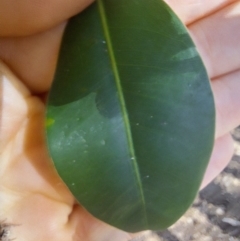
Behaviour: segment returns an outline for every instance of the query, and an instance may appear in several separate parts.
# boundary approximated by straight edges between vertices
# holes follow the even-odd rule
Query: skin
[[[55,0],[0,0],[0,7],[0,65],[0,166],[0,219],[15,225],[11,229],[11,238],[15,238],[19,241],[43,241],[47,240],[58,241],[111,241],[128,241],[136,235],[126,233],[109,226],[94,218],[81,207],[76,202],[55,171],[47,154],[44,136],[44,99],[50,87],[58,55],[61,38],[68,18],[81,11],[93,1],[89,0]],[[211,159],[201,187],[206,186],[227,165],[233,153],[233,142],[229,133],[234,128],[240,124],[240,55],[240,1],[226,0],[165,0],[187,26],[203,59],[210,77],[217,110],[215,144]]]

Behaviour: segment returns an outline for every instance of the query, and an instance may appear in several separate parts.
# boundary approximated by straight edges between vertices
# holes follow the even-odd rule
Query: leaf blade
[[[48,145],[56,167],[61,176],[80,203],[98,218],[115,226],[132,232],[147,229],[163,229],[170,225],[182,215],[193,200],[199,186],[212,149],[214,132],[214,103],[206,72],[195,48],[184,27],[163,2],[153,0],[148,2],[141,0],[130,1],[123,0],[116,2],[104,0],[94,4],[82,14],[72,19],[65,33],[58,67],[48,103],[48,118],[53,119],[51,126],[47,127]],[[106,38],[98,4],[104,4],[105,10],[102,14],[107,21],[107,27],[112,40]],[[138,185],[132,163],[133,152],[135,165],[139,168]],[[109,49],[114,55],[114,61],[109,56]],[[112,45],[107,50],[104,41]],[[63,141],[58,145],[59,140]],[[70,81],[65,81],[70,77]]]

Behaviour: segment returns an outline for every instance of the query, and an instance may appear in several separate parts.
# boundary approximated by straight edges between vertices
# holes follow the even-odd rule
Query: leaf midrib
[[[133,142],[131,128],[129,120],[125,101],[121,84],[121,80],[119,74],[116,61],[114,52],[110,35],[107,21],[106,16],[104,5],[102,0],[98,0],[97,2],[99,10],[101,20],[105,37],[109,55],[111,64],[113,69],[113,73],[114,75],[120,103],[123,116],[124,123],[126,128],[126,133],[129,146],[129,150],[131,157],[131,159],[136,176],[136,181],[140,191],[140,195],[143,208],[143,212],[145,217],[145,221],[146,229],[148,226],[148,222],[146,210],[146,204],[142,186],[140,174],[139,169],[136,158]]]

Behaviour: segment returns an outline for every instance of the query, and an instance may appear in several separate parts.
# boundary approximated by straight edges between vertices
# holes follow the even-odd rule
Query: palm
[[[1,63],[0,70],[0,89],[2,94],[0,128],[0,151],[1,155],[0,188],[0,220],[5,218],[8,222],[18,225],[12,228],[12,237],[20,241],[25,240],[29,241],[34,240],[70,241],[87,240],[91,241],[110,240],[128,240],[132,237],[126,233],[113,228],[95,219],[76,203],[74,199],[56,173],[47,154],[44,137],[44,110],[43,95],[49,90],[57,58],[61,38],[65,24],[64,20],[82,9],[92,1],[75,1],[71,7],[62,6],[62,12],[58,4],[59,12],[47,21],[36,21],[26,26],[19,21],[14,23],[14,13],[10,16],[6,15],[10,12],[4,0],[0,4],[0,9],[7,9],[4,14],[0,14],[0,22],[6,23],[0,27],[0,35],[9,37],[0,37],[0,57],[15,73],[22,81],[13,76],[7,67]],[[190,31],[199,49],[211,78],[217,109],[216,141],[215,147],[203,185],[207,183],[223,169],[232,154],[232,142],[228,132],[240,123],[240,115],[238,111],[240,107],[239,91],[240,63],[239,55],[240,47],[238,32],[240,21],[240,6],[239,2],[229,5],[231,1],[223,0],[208,1],[202,0],[202,5],[198,1],[183,0],[179,1],[169,0],[165,2],[168,2],[184,22],[189,25]],[[23,14],[20,18],[34,18],[33,14],[26,15],[23,4],[21,9]],[[35,8],[37,18],[43,15],[44,8]],[[54,8],[54,2],[46,1],[49,5],[49,9]],[[229,37],[234,33],[234,38]],[[25,37],[13,37],[21,35]]]

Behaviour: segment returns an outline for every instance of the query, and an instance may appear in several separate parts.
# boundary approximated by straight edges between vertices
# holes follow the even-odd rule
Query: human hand
[[[73,197],[56,173],[47,154],[44,137],[44,97],[50,87],[58,55],[59,47],[65,24],[66,19],[80,11],[93,1],[92,0],[58,1],[11,1],[11,7],[8,0],[1,0],[0,5],[0,57],[4,61],[20,80],[19,81],[3,63],[0,67],[0,91],[1,95],[0,110],[0,166],[0,220],[17,225],[11,228],[11,238],[15,238],[20,241],[41,241],[45,240],[58,241],[77,241],[81,240],[96,241],[106,240],[123,241],[130,240],[133,236],[109,226],[94,218],[76,203]],[[240,123],[240,80],[240,60],[239,56],[240,48],[240,35],[239,31],[240,19],[240,1],[218,0],[175,0],[167,0],[169,4],[187,26],[199,50],[211,78],[217,111],[216,134],[216,142],[210,163],[203,182],[203,187],[216,176],[225,166],[230,159],[233,152],[232,139],[228,133]]]

